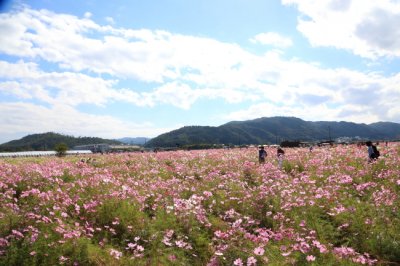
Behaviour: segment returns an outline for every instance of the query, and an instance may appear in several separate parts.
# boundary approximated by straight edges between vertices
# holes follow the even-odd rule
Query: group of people
[[[261,146],[263,145],[259,146],[259,162],[260,164],[265,163],[265,160],[267,156],[267,153],[264,147],[265,146]],[[281,147],[278,147],[277,150],[277,156],[279,168],[282,168],[283,161],[285,152],[284,151]]]
[[[368,141],[365,143],[368,148],[368,162],[372,162],[377,159],[379,158],[380,154],[379,150],[377,149],[376,145],[373,145],[371,141]],[[265,163],[265,161],[267,156],[267,152],[262,144],[260,147],[259,145],[258,156],[260,165],[261,164]],[[278,164],[279,168],[282,168],[284,157],[285,152],[284,151],[281,147],[277,147],[277,154]],[[312,150],[312,145],[310,148],[310,153]]]

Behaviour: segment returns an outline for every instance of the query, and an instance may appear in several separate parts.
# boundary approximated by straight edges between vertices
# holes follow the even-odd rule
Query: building
[[[11,157],[15,158],[18,157],[33,157],[52,156],[56,156],[58,152],[54,151],[26,151],[22,152],[1,152],[0,154],[0,158]],[[66,150],[66,155],[74,155],[89,154],[93,153],[89,150],[68,150],[67,152]]]
[[[101,143],[103,144],[95,144],[81,145],[75,146],[74,145],[73,150],[89,150],[93,152],[94,153],[105,153],[110,151],[111,149],[110,145],[105,143]]]
[[[141,151],[142,149],[140,146],[136,145],[114,145],[106,144],[102,143],[104,144],[92,144],[75,146],[72,150],[89,150],[93,152],[94,153],[101,153],[120,152],[128,152]]]
[[[110,145],[110,152],[130,152],[141,151],[142,149],[143,148],[137,145]]]

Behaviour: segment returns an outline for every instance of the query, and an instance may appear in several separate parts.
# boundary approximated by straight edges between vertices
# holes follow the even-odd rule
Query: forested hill
[[[293,117],[272,117],[270,118],[262,118],[245,121],[233,121],[217,127],[203,126],[187,126],[161,135],[148,141],[145,146],[148,147],[171,147],[200,144],[232,144],[236,145],[253,144],[279,143],[284,140],[315,141],[334,139],[341,137],[348,137],[352,138],[357,137],[373,140],[387,140],[400,139],[400,124],[388,122],[380,122],[367,125],[348,122],[329,122],[325,121],[315,122],[306,121]],[[115,144],[122,144],[118,141],[93,137],[75,137],[50,132],[46,133],[29,135],[18,140],[14,140],[0,145],[0,151],[54,150],[55,145],[59,143],[64,143],[70,148],[79,145],[102,143]]]
[[[315,122],[305,121],[301,119],[293,117],[270,117],[244,121],[234,121],[217,127],[201,126],[187,126],[161,135],[150,140],[146,145],[148,147],[172,147],[197,144],[236,144],[234,145],[252,144],[279,143],[284,140],[315,141],[334,139],[341,137],[348,137],[352,138],[357,137],[374,140],[388,140],[400,138],[400,123],[382,122],[371,124],[360,124],[349,122],[329,122],[325,121]]]
[[[94,144],[103,143],[114,144],[118,144],[122,143],[118,141],[92,137],[78,137],[68,136],[56,133],[48,132],[49,133],[38,134],[34,134],[26,136],[21,139],[8,142],[0,145],[0,151],[11,151],[9,152],[18,151],[23,151],[46,150],[54,150],[55,145],[59,143],[64,143],[70,148],[71,148],[77,145]]]

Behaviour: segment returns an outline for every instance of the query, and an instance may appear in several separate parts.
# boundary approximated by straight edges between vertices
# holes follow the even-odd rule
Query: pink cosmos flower
[[[0,247],[4,247],[8,246],[9,243],[7,239],[3,238],[0,238]]]
[[[243,266],[243,262],[241,258],[239,258],[235,260],[234,263],[235,266]]]
[[[208,198],[212,196],[213,195],[212,192],[206,191],[204,191],[203,194],[205,196]]]
[[[265,251],[263,247],[260,246],[260,247],[255,248],[254,250],[254,254],[257,255],[262,256],[263,255]]]
[[[126,249],[135,249],[137,245],[137,244],[132,243],[128,243],[127,247],[128,246]]]
[[[257,261],[257,259],[252,256],[248,258],[247,261],[247,266],[249,266],[256,265]]]
[[[17,237],[18,238],[23,238],[24,236],[22,233],[17,230],[12,230],[13,235]]]
[[[59,262],[62,264],[67,261],[70,260],[66,257],[62,256],[59,257]]]
[[[343,228],[346,228],[350,225],[347,223],[345,223],[338,227],[339,230]]]
[[[170,261],[176,261],[176,257],[173,253],[172,255],[169,255],[168,258]]]
[[[109,254],[115,258],[115,259],[119,260],[122,256],[122,252],[118,251],[114,249],[111,249],[109,253]]]
[[[186,245],[186,243],[185,242],[181,240],[176,240],[178,241],[175,241],[176,246],[180,248],[184,248]]]
[[[233,228],[237,228],[238,227],[242,224],[243,220],[241,219],[239,219],[235,221],[232,225]]]
[[[39,235],[39,234],[35,232],[33,233],[32,234],[30,239],[31,243],[37,242],[36,241],[37,239]]]
[[[169,241],[171,240],[165,237],[164,238],[162,242],[167,246],[172,246],[173,244]]]
[[[306,258],[306,259],[308,262],[315,261],[316,257],[315,259],[315,256],[311,255],[308,255]]]

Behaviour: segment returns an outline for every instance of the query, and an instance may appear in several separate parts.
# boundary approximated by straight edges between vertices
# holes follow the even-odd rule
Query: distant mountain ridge
[[[7,151],[11,152],[20,151],[54,150],[55,145],[59,143],[65,143],[70,149],[77,145],[96,144],[100,143],[115,144],[121,144],[121,142],[114,140],[105,139],[94,137],[78,137],[68,136],[56,133],[50,132],[45,133],[28,135],[18,140],[14,140],[0,145],[0,151]]]
[[[113,144],[137,144],[141,145],[145,144],[145,147],[172,147],[201,144],[234,144],[232,145],[279,143],[284,140],[313,141],[331,140],[341,137],[356,138],[374,140],[387,140],[400,139],[400,124],[391,122],[380,122],[369,124],[360,124],[342,121],[338,122],[321,121],[315,122],[305,121],[295,117],[265,117],[257,119],[244,121],[232,121],[217,127],[205,126],[186,126],[179,129],[168,132],[151,139],[147,138],[123,138],[118,140],[114,140],[91,137],[76,137],[68,136],[51,132],[40,134],[34,134],[26,136],[18,140],[14,140],[0,145],[0,151],[23,151],[46,150],[54,150],[54,146],[59,143],[65,143],[70,148],[80,145],[104,143]]]
[[[145,147],[171,147],[198,144],[206,143],[211,144],[232,144],[236,145],[251,144],[279,143],[284,140],[315,141],[334,139],[341,137],[345,137],[375,140],[388,140],[400,138],[400,124],[389,122],[381,122],[370,124],[360,124],[342,121],[338,122],[321,121],[315,122],[307,121],[294,117],[265,117],[257,119],[244,121],[233,121],[217,127],[203,126],[187,126],[161,135],[148,141]]]

